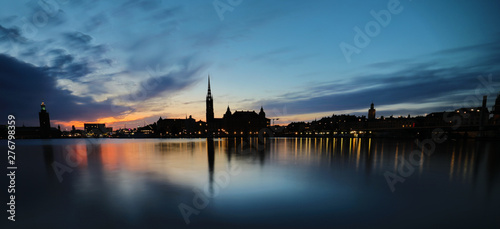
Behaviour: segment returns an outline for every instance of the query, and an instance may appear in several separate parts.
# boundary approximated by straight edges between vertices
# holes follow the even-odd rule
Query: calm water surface
[[[7,222],[5,210],[1,228],[264,228],[421,228],[430,226],[460,228],[500,228],[500,144],[495,142],[465,141],[449,141],[439,144],[430,156],[423,153],[413,140],[357,139],[274,138],[259,144],[256,138],[247,142],[240,139],[215,139],[211,142],[204,139],[81,139],[17,140],[16,223]],[[395,183],[393,192],[388,182],[387,177]],[[184,218],[181,209],[189,216]],[[9,198],[4,193],[4,203]]]

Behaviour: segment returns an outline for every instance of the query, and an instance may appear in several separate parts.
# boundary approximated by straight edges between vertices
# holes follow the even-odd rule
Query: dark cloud
[[[499,46],[498,41],[495,41],[491,42],[472,45],[459,47],[450,49],[443,50],[432,53],[431,55],[444,55],[459,54],[467,52],[485,51],[489,51],[493,49],[491,48],[498,50]]]
[[[448,65],[438,62],[416,63],[410,60],[381,63],[370,66],[375,67],[392,67],[397,66],[400,70],[386,74],[368,74],[347,80],[324,83],[320,85],[310,86],[296,92],[287,93],[278,97],[257,102],[256,104],[265,104],[268,109],[287,107],[288,114],[302,114],[340,110],[354,110],[368,108],[372,101],[378,106],[405,103],[437,103],[442,105],[434,108],[410,109],[402,107],[395,110],[385,111],[381,113],[392,114],[396,113],[400,114],[404,113],[421,114],[430,112],[456,109],[456,106],[480,106],[479,99],[477,104],[463,103],[468,96],[476,96],[476,88],[480,95],[489,94],[491,99],[500,89],[500,70],[497,66],[500,55],[497,42],[488,45],[447,51],[442,51],[443,55],[449,53],[463,52],[462,54],[472,51],[477,52],[477,47],[482,47],[481,54],[467,65]]]
[[[182,103],[185,105],[196,104],[203,104],[207,101],[203,100],[198,100],[196,101],[190,101]]]
[[[7,28],[0,25],[0,42],[14,42],[18,43],[23,44],[28,42],[28,39],[22,35],[18,27]]]
[[[27,50],[28,54],[35,55],[39,55],[43,54],[44,59],[48,61],[47,68],[44,69],[48,75],[58,78],[67,78],[78,81],[78,79],[94,72],[98,67],[103,65],[107,67],[113,63],[113,60],[106,57],[106,54],[109,50],[108,46],[101,44],[94,45],[92,42],[93,38],[89,35],[79,32],[72,32],[70,33],[64,33],[62,41],[67,49],[58,48],[49,50],[44,52],[35,46],[31,50]]]
[[[109,51],[109,47],[107,45],[101,44],[94,45],[92,42],[93,41],[93,37],[89,35],[85,34],[81,32],[72,32],[68,33],[64,33],[63,35],[65,43],[67,47],[76,52],[84,52],[94,59],[98,59],[102,57],[106,53]]]
[[[271,108],[279,108],[286,105],[289,114],[302,114],[320,112],[325,112],[339,110],[353,110],[367,108],[373,100],[378,106],[405,103],[413,103],[417,104],[421,103],[430,102],[437,98],[444,99],[442,104],[449,103],[441,108],[452,109],[452,107],[461,100],[451,100],[447,97],[455,94],[474,90],[481,82],[476,78],[484,73],[481,72],[461,74],[457,71],[453,78],[446,78],[439,76],[440,71],[420,71],[414,72],[415,76],[401,77],[391,77],[388,79],[372,79],[368,77],[362,77],[343,85],[341,84],[329,85],[333,91],[336,88],[353,88],[357,85],[361,86],[371,82],[379,86],[352,91],[349,90],[345,91],[340,90],[334,94],[324,95],[320,93],[315,93],[314,88],[307,88],[311,90],[306,98],[301,95],[287,94],[278,99],[271,99],[259,102]],[[498,72],[496,72],[493,82],[499,82]],[[423,112],[420,110],[411,110],[413,114]],[[388,84],[386,81],[392,79],[396,81]],[[462,100],[467,97],[463,95]]]
[[[69,64],[71,64],[74,59],[74,57],[70,55],[64,54],[63,55],[59,55],[55,58],[53,60],[53,66],[59,68],[61,68]]]
[[[77,63],[73,63],[67,66],[65,69],[64,73],[67,74],[67,78],[73,78],[71,79],[78,78],[79,78],[87,75],[91,73],[95,70],[91,65],[90,63],[84,61]],[[65,76],[61,76],[59,77],[63,77]]]
[[[17,20],[19,16],[15,15],[10,15],[12,16],[8,16],[0,18],[0,23],[4,24],[3,23],[9,24],[12,23],[16,20]]]
[[[147,80],[142,81],[138,90],[118,98],[121,101],[127,101],[134,102],[143,101],[150,98],[156,97],[160,94],[165,92],[170,93],[176,92],[186,88],[192,85],[199,80],[199,77],[202,71],[206,68],[206,64],[195,63],[194,57],[188,57],[181,60],[178,64],[180,69],[166,74],[162,74],[161,69],[150,69],[148,70],[151,77],[148,77]]]
[[[57,79],[65,78],[70,79],[77,81],[82,77],[83,77],[94,72],[96,68],[93,61],[86,58],[81,58],[77,59],[76,57],[70,54],[66,50],[60,49],[55,49],[47,52],[44,57],[50,62],[50,66],[44,66],[43,71],[48,75]]]
[[[103,64],[107,64],[105,65],[111,66],[116,62],[114,61],[113,60],[108,58],[103,58],[105,59],[101,59],[98,63]]]
[[[109,19],[107,15],[105,13],[101,13],[92,17],[87,21],[85,22],[84,27],[86,30],[87,31],[91,32],[98,29],[103,26],[109,23]]]
[[[72,32],[70,33],[65,33],[64,36],[65,40],[66,40],[68,45],[74,48],[86,50],[88,49],[93,38],[90,36],[86,34],[79,32]]]
[[[14,114],[18,123],[23,124],[37,126],[39,106],[43,100],[46,104],[52,120],[70,121],[75,120],[93,120],[101,117],[114,116],[119,116],[118,110],[124,111],[132,109],[124,107],[113,106],[110,100],[100,102],[96,102],[92,99],[88,97],[80,97],[72,95],[70,91],[60,89],[56,87],[56,80],[52,77],[48,76],[44,69],[32,65],[2,54],[0,57],[0,108],[1,106],[0,115],[4,117],[9,114]]]

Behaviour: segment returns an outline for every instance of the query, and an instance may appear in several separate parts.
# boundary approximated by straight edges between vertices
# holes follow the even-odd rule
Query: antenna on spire
[[[211,91],[210,80],[210,76],[208,73],[208,95],[211,95]]]

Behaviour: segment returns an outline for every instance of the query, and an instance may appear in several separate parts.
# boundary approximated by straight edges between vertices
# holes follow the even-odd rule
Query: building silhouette
[[[500,125],[500,93],[499,93],[496,99],[495,104],[492,109],[492,112],[491,112],[493,115],[492,120],[492,124],[495,125]]]
[[[46,111],[46,107],[43,101],[41,104],[41,110],[39,113],[40,134],[40,138],[49,138],[51,130],[49,113]]]
[[[401,116],[395,117],[392,115],[388,117],[381,116],[375,119],[375,111],[373,103],[372,103],[368,113],[370,117],[349,115],[334,115],[310,122],[292,122],[278,135],[283,136],[332,136],[343,137],[348,136],[352,137],[363,136],[390,137],[400,138],[401,137],[431,137],[435,134],[437,130],[442,131],[452,138],[461,138],[465,137],[480,138],[498,138],[500,135],[500,94],[499,94],[494,105],[491,114],[487,107],[487,96],[483,96],[483,100],[480,106],[463,107],[451,111],[435,112],[421,116]]]
[[[372,101],[369,111],[368,109],[368,120],[374,120],[376,116],[376,110],[374,109],[374,105]]]
[[[84,129],[88,136],[90,136],[97,137],[107,133],[112,132],[112,128],[108,127],[106,127],[105,123],[84,123]]]
[[[22,126],[16,127],[16,139],[28,139],[41,138],[45,139],[50,138],[57,138],[61,136],[61,131],[57,128],[52,128],[50,122],[50,118],[49,114],[46,109],[44,102],[41,102],[41,108],[39,114],[39,127],[35,126],[27,127],[23,124]],[[5,137],[7,137],[7,132],[5,132]],[[7,130],[7,126],[5,126],[5,130]],[[0,139],[4,137],[0,135]],[[0,131],[2,128],[0,125]]]
[[[255,134],[263,128],[269,126],[270,119],[265,118],[265,113],[262,107],[258,114],[254,111],[236,111],[231,114],[229,106],[227,112],[222,119],[222,125],[223,129],[221,131],[227,134],[237,135],[246,134]]]
[[[208,88],[206,100],[207,136],[211,138],[214,134],[219,135],[249,135],[256,134],[262,129],[270,125],[270,119],[267,118],[262,105],[259,114],[254,111],[236,111],[232,113],[230,108],[228,105],[226,112],[222,118],[215,118],[214,115],[213,98],[211,93],[210,80],[210,76],[208,79]]]
[[[210,83],[210,76],[208,76],[208,89],[206,99],[206,115],[207,131],[207,135],[208,137],[212,137],[213,136],[214,126],[215,125],[214,120],[214,115],[213,100],[211,92]]]
[[[190,136],[194,137],[205,136],[212,139],[215,136],[237,136],[258,134],[261,129],[270,125],[270,119],[268,119],[262,106],[259,113],[252,111],[236,111],[232,114],[230,107],[228,106],[226,111],[222,118],[215,118],[214,112],[213,97],[211,89],[211,85],[210,76],[208,76],[208,83],[206,99],[206,121],[197,121],[190,116],[183,119],[164,119],[160,117],[157,122],[147,126],[147,131],[149,136],[164,137],[173,137]]]
[[[490,122],[489,124],[493,126],[500,126],[500,93],[499,93],[496,98],[495,103],[492,108],[491,113],[491,117]]]
[[[152,126],[156,125],[156,129],[158,137],[173,136],[197,136],[203,133],[204,135],[206,124],[200,121],[197,122],[190,114],[189,118],[187,117],[184,119],[164,119],[160,117],[158,121]]]

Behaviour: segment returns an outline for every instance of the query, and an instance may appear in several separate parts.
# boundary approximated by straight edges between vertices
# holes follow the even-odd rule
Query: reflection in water
[[[366,155],[365,172],[365,176],[367,181],[372,174],[372,171],[377,169],[377,160],[383,161],[382,155],[380,158],[377,158],[377,145],[373,146],[371,144],[371,139],[357,139],[360,143],[360,145],[364,145],[365,146],[359,149],[358,150],[358,154]]]
[[[487,198],[490,199],[494,187],[498,182],[500,174],[500,158],[498,148],[498,141],[493,144],[484,144],[484,142],[475,142],[475,149],[471,153],[470,163],[472,168],[471,169],[471,177],[473,177],[473,183],[475,188],[478,183],[484,180],[487,192]]]
[[[380,139],[346,138],[319,139],[309,138],[283,138],[265,139],[261,142],[256,138],[235,138],[227,139],[206,140],[206,150],[208,165],[209,184],[213,183],[216,160],[220,161],[219,165],[221,169],[231,165],[233,158],[247,162],[258,161],[259,166],[265,166],[266,157],[276,162],[285,161],[300,165],[316,166],[325,163],[332,167],[350,169],[357,172],[363,170],[366,177],[377,176],[386,171],[396,172],[404,163],[408,163],[410,152],[419,148],[412,141],[404,142]],[[141,171],[181,180],[187,178],[185,174],[178,173],[177,169],[184,166],[193,167],[203,168],[197,164],[204,162],[199,156],[203,147],[202,140],[192,141],[187,140],[178,142],[155,142],[151,145],[146,142],[139,144],[133,142],[115,143],[79,144],[66,146],[65,154],[61,156],[62,161],[67,157],[78,162],[76,166],[83,170],[88,170],[97,175],[107,173],[101,170],[112,171],[120,170],[135,171]],[[494,152],[498,146],[487,143],[477,142],[473,144],[462,142],[451,142],[444,145],[437,145],[436,153],[430,157],[421,152],[420,160],[418,166],[419,176],[428,169],[439,169],[431,167],[435,163],[441,163],[444,159],[447,170],[448,182],[475,182],[482,176],[478,173],[484,173],[490,184],[498,179],[498,170],[496,164],[499,160],[498,155]],[[43,152],[47,173],[54,173],[50,165],[54,160],[54,148],[50,145],[43,145]],[[226,160],[216,159],[216,152],[225,152]],[[181,164],[172,163],[172,159],[181,160]],[[159,154],[152,154],[148,152],[159,152]]]
[[[180,202],[193,206],[193,189],[208,190],[212,196],[216,188],[218,194],[193,220],[189,227],[230,227],[317,227],[391,227],[394,219],[416,228],[435,223],[445,222],[452,227],[487,227],[497,223],[493,215],[500,210],[499,163],[499,142],[450,141],[436,145],[435,153],[429,157],[421,152],[421,161],[414,166],[415,172],[402,183],[397,183],[395,193],[391,192],[383,175],[385,171],[396,172],[400,166],[409,161],[409,155],[415,150],[421,151],[413,141],[383,139],[353,138],[271,138],[260,141],[256,138],[235,138],[231,139],[102,139],[93,141],[64,139],[50,140],[50,144],[27,140],[33,146],[19,146],[19,154],[30,152],[33,157],[19,157],[19,163],[32,169],[26,171],[23,191],[19,195],[28,196],[28,190],[51,190],[34,194],[30,202],[18,207],[37,222],[46,222],[45,228],[57,227],[86,228],[107,226],[120,228],[151,227],[164,224],[176,228],[186,227],[177,207]],[[236,165],[241,168],[241,174],[232,177],[224,189],[217,189],[213,173],[227,170]],[[70,167],[73,171],[63,174],[63,182],[59,183],[51,165],[57,162]],[[65,219],[57,223],[45,220],[55,213]],[[45,171],[50,179],[39,179],[39,173]],[[77,164],[67,163],[67,157]],[[423,216],[416,222],[415,215]],[[33,228],[40,225],[24,225]]]
[[[80,151],[76,154],[86,157],[87,165],[88,169],[83,171],[80,182],[81,188],[80,190],[84,192],[95,192],[95,187],[107,185],[105,180],[105,176],[107,172],[103,170],[110,167],[116,160],[116,153],[115,148],[109,146],[105,144],[100,144],[92,142],[88,142],[84,146],[84,148],[80,148]],[[103,151],[107,153],[102,153]]]
[[[214,178],[213,179],[214,173],[214,159],[215,155],[214,148],[214,142],[212,138],[207,138],[207,146],[208,164],[209,183],[209,190],[212,197],[214,194],[213,190],[213,186]]]
[[[55,182],[57,179],[54,169],[53,170],[52,164],[54,161],[54,151],[52,145],[44,145],[42,146],[44,162],[47,176],[49,180],[49,182]]]

